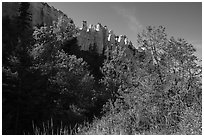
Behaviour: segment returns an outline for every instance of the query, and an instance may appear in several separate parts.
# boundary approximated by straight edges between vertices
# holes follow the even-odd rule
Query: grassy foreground
[[[51,121],[47,123],[43,123],[43,129],[36,127],[33,125],[34,134],[37,135],[132,135],[136,134],[145,135],[201,135],[202,133],[202,111],[201,107],[197,107],[194,105],[191,107],[187,108],[182,117],[182,121],[179,123],[177,127],[171,127],[168,125],[163,126],[162,129],[160,126],[148,129],[143,126],[144,127],[138,127],[138,121],[137,116],[132,113],[134,112],[129,111],[125,112],[121,112],[117,114],[109,114],[105,115],[100,119],[95,118],[95,119],[91,124],[85,123],[80,125],[76,125],[74,128],[62,127],[62,126],[55,130],[53,128],[53,123],[52,119]]]

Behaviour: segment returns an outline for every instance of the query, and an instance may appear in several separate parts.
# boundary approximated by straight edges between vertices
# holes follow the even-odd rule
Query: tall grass
[[[32,122],[33,132],[32,134],[37,135],[72,135],[77,134],[78,130],[80,129],[80,125],[76,124],[74,127],[68,126],[63,126],[62,121],[59,127],[56,127],[54,124],[53,119],[50,120],[46,122],[47,123],[43,122],[42,125],[38,126],[34,124],[36,123]]]

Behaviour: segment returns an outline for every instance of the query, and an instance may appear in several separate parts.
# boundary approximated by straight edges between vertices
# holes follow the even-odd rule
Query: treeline
[[[183,39],[168,39],[165,32],[165,28],[161,26],[157,28],[153,27],[149,27],[137,36],[139,49],[135,49],[132,45],[125,47],[121,47],[115,44],[114,49],[107,48],[106,52],[111,54],[100,55],[96,53],[96,48],[89,51],[81,51],[77,43],[77,38],[78,30],[73,23],[68,23],[64,20],[59,18],[58,22],[52,24],[54,26],[45,26],[31,27],[31,16],[28,11],[29,3],[21,3],[18,16],[14,18],[3,17],[2,28],[2,90],[2,130],[3,134],[33,134],[33,125],[43,128],[43,123],[52,119],[54,124],[53,129],[56,129],[61,126],[67,126],[71,128],[85,121],[91,123],[94,117],[103,118],[110,118],[119,123],[125,134],[139,133],[145,131],[149,131],[156,128],[159,130],[168,129],[170,134],[181,128],[180,126],[186,115],[186,110],[190,108],[196,109],[196,112],[200,112],[202,104],[202,99],[201,66],[198,65],[198,59],[194,54],[195,48]]]

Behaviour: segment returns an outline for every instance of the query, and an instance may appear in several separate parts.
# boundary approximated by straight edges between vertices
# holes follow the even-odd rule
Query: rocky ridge
[[[115,48],[117,46],[126,46],[128,45],[132,47],[132,44],[125,35],[122,35],[118,36],[114,34],[113,30],[108,30],[107,26],[103,26],[99,23],[96,25],[91,25],[87,26],[87,21],[83,21],[82,23],[82,27],[79,29],[79,33],[77,37],[78,44],[83,51],[88,51],[93,50],[99,54],[104,54],[104,53],[107,48],[107,47],[111,50]],[[30,6],[29,10],[32,16],[32,25],[34,26],[41,25],[45,25],[49,26],[53,25],[53,22],[58,20],[60,18],[69,23],[74,23],[73,20],[61,11],[56,9],[52,6],[52,7],[47,4],[48,3],[38,2],[30,2]],[[8,16],[11,18],[17,16],[19,5],[20,7],[20,2],[3,2],[2,5],[2,15],[3,17]]]
[[[79,46],[81,47],[81,50],[85,50],[86,51],[91,49],[95,49],[99,54],[103,54],[105,49],[108,47],[109,48],[114,49],[116,45],[123,46],[132,45],[132,43],[128,41],[128,38],[124,35],[122,35],[118,36],[114,34],[113,30],[108,30],[107,26],[103,26],[99,23],[96,25],[94,25],[90,24],[88,28],[87,23],[86,21],[83,21],[82,26],[80,29],[78,37],[77,36]]]

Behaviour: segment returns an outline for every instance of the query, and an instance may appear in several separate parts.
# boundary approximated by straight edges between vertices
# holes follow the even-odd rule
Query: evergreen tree
[[[6,110],[5,106],[6,107],[11,108],[3,115],[6,117],[6,113],[11,113],[9,111],[14,111],[11,117],[10,116],[11,123],[13,130],[11,133],[19,134],[22,129],[23,121],[21,121],[22,117],[27,113],[23,114],[22,111],[26,109],[26,105],[24,104],[30,103],[25,101],[25,99],[28,94],[27,93],[30,88],[29,85],[32,80],[30,77],[32,75],[29,69],[32,63],[28,51],[29,48],[32,43],[32,29],[30,25],[31,24],[31,20],[30,16],[31,16],[28,10],[30,4],[28,3],[20,3],[19,8],[19,14],[16,18],[12,19],[11,20],[10,24],[8,24],[11,28],[8,32],[9,37],[11,37],[11,42],[6,43],[7,39],[5,37],[5,44],[4,49],[5,61],[3,64],[3,98],[6,100],[4,106],[4,113]],[[17,107],[12,109],[12,105]],[[4,19],[3,22],[5,21]]]

